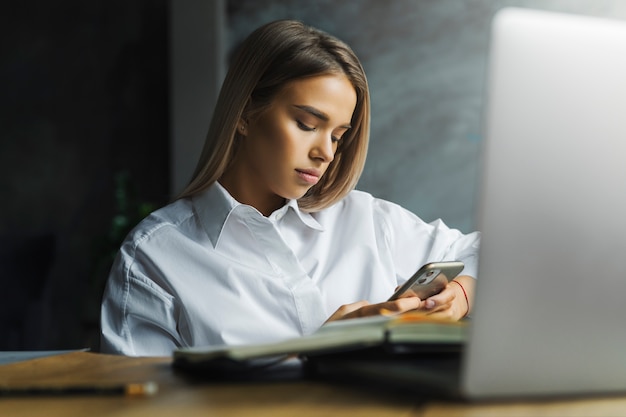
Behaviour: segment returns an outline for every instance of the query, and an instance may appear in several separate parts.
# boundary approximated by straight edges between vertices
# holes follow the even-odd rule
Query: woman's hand
[[[432,317],[444,319],[459,320],[469,314],[471,310],[475,284],[475,279],[469,276],[459,276],[449,283],[448,283],[445,289],[438,294],[424,300],[419,309],[425,312]]]
[[[419,309],[423,303],[418,297],[408,297],[376,304],[371,304],[366,301],[361,301],[341,306],[339,309],[328,318],[327,322],[337,320],[361,317],[379,315],[384,311],[386,313],[399,313]]]
[[[426,314],[438,319],[459,320],[464,317],[471,311],[475,282],[474,278],[467,276],[459,276],[453,280],[459,283],[450,282],[442,292],[423,301],[414,296],[400,298],[396,300],[375,304],[371,304],[365,301],[348,304],[342,306],[328,318],[327,322],[344,319],[378,315],[384,312],[388,314],[397,314],[413,310],[422,311]]]

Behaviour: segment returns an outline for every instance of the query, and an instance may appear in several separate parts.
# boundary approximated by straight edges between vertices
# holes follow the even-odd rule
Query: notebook
[[[434,392],[466,399],[490,399],[594,395],[626,392],[626,145],[626,22],[519,8],[501,9],[493,18],[486,95],[484,153],[477,228],[483,232],[475,306],[469,328],[469,338],[461,354],[419,355],[409,360],[395,356],[380,360],[352,355],[322,355],[312,360],[318,374],[377,381],[426,393]]]

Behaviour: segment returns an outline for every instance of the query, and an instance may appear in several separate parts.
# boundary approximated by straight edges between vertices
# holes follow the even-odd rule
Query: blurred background
[[[130,0],[58,1],[26,0],[3,5],[0,112],[0,350],[98,348],[99,302],[108,270],[123,236],[146,214],[171,200],[187,182],[196,163],[231,50],[256,27],[273,19],[296,18],[339,37],[352,46],[368,73],[372,97],[372,133],[367,165],[358,188],[402,205],[429,221],[440,217],[451,226],[467,232],[473,230],[480,161],[482,102],[489,37],[489,22],[494,12],[503,6],[518,6],[626,19],[626,0],[309,0]]]

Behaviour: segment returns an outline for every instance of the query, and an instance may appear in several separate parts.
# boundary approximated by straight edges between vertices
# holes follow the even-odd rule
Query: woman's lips
[[[299,178],[310,184],[315,184],[319,181],[320,175],[321,175],[319,171],[315,169],[296,169]]]

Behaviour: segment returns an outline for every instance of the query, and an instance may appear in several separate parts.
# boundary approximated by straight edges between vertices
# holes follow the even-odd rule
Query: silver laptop
[[[484,160],[478,227],[483,233],[479,276],[469,339],[461,354],[450,352],[419,355],[417,360],[393,359],[385,362],[347,358],[322,362],[322,366],[336,374],[343,372],[390,382],[423,393],[438,392],[468,399],[537,397],[626,392],[626,22],[509,7],[494,15],[486,96]]]
[[[503,9],[493,20],[485,125],[484,167],[478,226],[483,233],[474,317],[462,373],[462,391],[469,397],[584,394],[626,392],[626,22],[621,21],[519,9]]]

